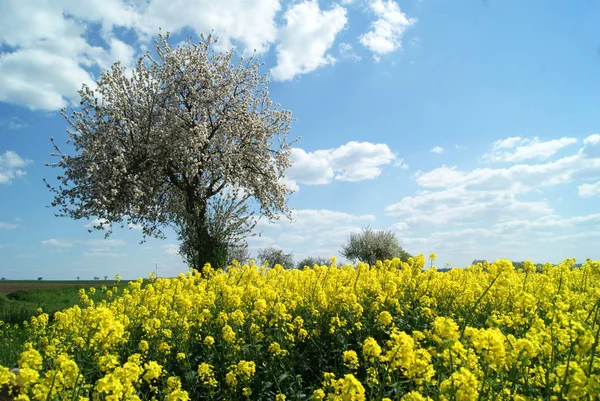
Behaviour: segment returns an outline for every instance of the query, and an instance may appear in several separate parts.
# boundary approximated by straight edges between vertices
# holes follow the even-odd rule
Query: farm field
[[[78,302],[80,289],[111,287],[115,286],[115,282],[111,280],[101,281],[24,281],[7,281],[0,281],[0,320],[9,323],[19,323],[29,318],[39,307],[51,315],[55,312],[70,307]],[[100,291],[93,297],[97,300],[101,299],[103,293]],[[116,285],[122,289],[127,286],[127,282],[122,282]]]
[[[22,323],[37,313],[38,307],[51,316],[56,312],[71,307],[79,302],[79,289],[100,288],[104,286],[115,286],[114,280],[101,281],[97,280],[83,281],[54,281],[20,280],[6,280],[0,282],[0,321],[5,325],[4,330],[0,330],[0,343],[2,347],[0,351],[0,365],[16,365],[18,355],[26,337],[26,331]],[[99,291],[92,296],[97,302],[104,297],[103,291]],[[127,287],[127,282],[117,283],[118,288],[123,288]]]
[[[406,263],[396,259],[372,266],[360,263],[356,266],[317,266],[300,270],[268,269],[256,266],[233,266],[226,274],[207,269],[201,274],[195,271],[173,278],[131,281],[124,287],[104,290],[102,299],[94,301],[100,291],[92,289],[79,293],[79,304],[54,315],[37,312],[26,326],[27,340],[17,361],[27,382],[22,391],[33,399],[155,399],[358,400],[591,399],[600,392],[599,336],[600,332],[600,262],[588,261],[579,267],[571,260],[537,267],[528,261],[518,270],[507,260],[479,264],[443,273],[423,269],[426,260],[420,255]],[[0,369],[0,381],[10,382],[9,368],[16,360]],[[5,338],[16,326],[4,325]]]
[[[42,281],[34,280],[4,280],[0,282],[0,294],[6,294],[18,291],[23,291],[57,289],[77,287],[100,287],[104,285],[112,284],[113,280],[83,280],[79,281],[71,280]]]

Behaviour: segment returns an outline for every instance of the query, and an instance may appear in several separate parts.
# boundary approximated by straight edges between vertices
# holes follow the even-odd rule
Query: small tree
[[[299,262],[298,263],[296,267],[299,269],[303,269],[306,265],[307,266],[312,268],[315,264],[321,266],[330,264],[329,263],[329,259],[324,257],[314,257],[310,256],[303,259]]]
[[[347,243],[344,245],[340,254],[346,258],[353,261],[359,260],[372,266],[379,260],[381,261],[397,257],[406,262],[411,256],[400,246],[395,234],[391,231],[387,231],[373,230],[369,228],[363,228],[362,233],[351,233]]]
[[[41,276],[37,278],[38,281],[42,281],[43,280],[43,276],[42,278]]]
[[[283,250],[275,247],[268,247],[258,251],[258,261],[262,263],[268,262],[267,265],[268,267],[272,267],[278,264],[286,268],[293,268],[294,264],[293,253],[284,254]]]
[[[77,276],[77,280],[79,281],[80,280],[80,276]]]
[[[173,226],[181,242],[181,254],[190,265],[200,270],[207,261],[216,267],[226,264],[228,246],[247,236],[257,223],[254,216],[259,214],[271,220],[284,216],[291,218],[286,196],[292,192],[281,182],[284,172],[290,165],[291,142],[287,141],[292,113],[273,104],[268,91],[268,76],[259,74],[260,63],[255,57],[232,64],[233,52],[215,54],[212,50],[214,38],[202,36],[198,45],[188,42],[175,48],[168,43],[169,35],[158,35],[156,42],[157,59],[146,53],[129,75],[116,62],[109,71],[102,71],[95,90],[84,85],[80,92],[82,110],[63,114],[70,127],[67,132],[76,152],[73,156],[63,154],[52,138],[58,162],[50,166],[64,170],[56,186],[45,183],[55,196],[51,205],[60,209],[57,215],[75,218],[98,218],[96,229],[106,229],[107,238],[112,232],[112,223],[141,226],[144,237],[164,238],[162,227]]]
[[[108,277],[106,274],[104,277],[104,280],[107,280],[108,278]]]

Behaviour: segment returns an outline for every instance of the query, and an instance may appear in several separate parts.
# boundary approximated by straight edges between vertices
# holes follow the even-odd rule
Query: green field
[[[27,336],[27,330],[22,323],[36,314],[39,307],[52,317],[55,312],[71,307],[79,302],[78,290],[94,287],[99,289],[90,298],[97,302],[101,301],[105,296],[101,288],[105,286],[110,289],[116,285],[120,290],[128,285],[128,280],[117,283],[113,280],[67,281],[6,280],[0,282],[0,320],[1,324],[0,331],[0,365],[9,366],[16,366],[18,355]]]

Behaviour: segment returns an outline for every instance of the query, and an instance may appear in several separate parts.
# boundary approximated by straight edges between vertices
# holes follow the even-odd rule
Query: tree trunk
[[[193,191],[188,191],[187,205],[186,203],[187,215],[180,233],[182,244],[180,249],[182,255],[193,268],[201,272],[206,263],[210,263],[212,268],[217,269],[225,267],[227,256],[227,245],[219,238],[215,235],[209,232],[207,220],[207,204],[206,200],[197,200],[193,195]]]

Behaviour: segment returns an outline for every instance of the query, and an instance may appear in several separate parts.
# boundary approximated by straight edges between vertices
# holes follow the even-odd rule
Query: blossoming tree
[[[267,76],[259,74],[260,62],[254,57],[233,63],[234,52],[217,53],[213,49],[216,40],[211,36],[201,36],[197,45],[191,41],[179,46],[171,46],[168,33],[156,39],[156,56],[144,54],[129,74],[118,62],[102,73],[94,89],[84,85],[80,91],[81,107],[68,114],[65,108],[62,113],[69,125],[67,132],[74,151],[72,155],[65,154],[51,137],[58,162],[49,165],[63,170],[55,185],[45,183],[55,195],[51,205],[59,209],[57,215],[78,219],[96,217],[95,229],[106,229],[106,237],[112,233],[112,223],[142,226],[144,237],[164,238],[163,227],[173,226],[181,242],[180,253],[192,267],[200,268],[207,262],[219,266],[226,262],[227,246],[241,240],[253,231],[258,215],[271,220],[290,215],[286,197],[292,192],[280,181],[289,165],[291,143],[287,139],[292,119],[291,112],[282,109],[270,99]]]

